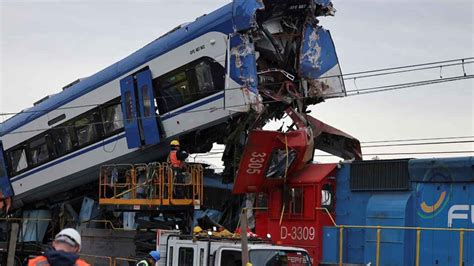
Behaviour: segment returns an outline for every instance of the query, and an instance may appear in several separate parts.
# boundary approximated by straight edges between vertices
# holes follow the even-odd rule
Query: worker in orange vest
[[[52,249],[45,252],[44,255],[35,257],[35,258],[29,260],[28,266],[91,266],[87,262],[79,258],[78,254],[81,248],[81,236],[75,229],[71,228],[66,228],[57,234],[54,239],[52,245]]]
[[[168,157],[168,163],[170,163],[171,164],[173,168],[179,169],[183,169],[185,165],[184,160],[189,156],[187,152],[183,150],[181,150],[179,141],[177,140],[173,140],[170,142],[171,150]]]
[[[171,148],[168,158],[168,162],[171,166],[173,170],[173,181],[176,185],[174,191],[174,197],[183,198],[185,191],[185,189],[178,184],[184,184],[184,177],[185,159],[189,156],[187,152],[181,149],[180,144],[178,140],[172,140],[170,144]]]

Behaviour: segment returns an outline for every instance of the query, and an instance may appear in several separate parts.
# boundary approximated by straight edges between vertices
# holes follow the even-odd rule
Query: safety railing
[[[378,266],[380,265],[381,257],[380,253],[381,251],[381,236],[383,230],[397,230],[416,231],[415,261],[415,265],[418,266],[420,265],[420,246],[422,234],[423,231],[443,231],[448,232],[459,233],[459,265],[463,266],[464,252],[464,234],[468,232],[470,233],[474,233],[474,229],[460,228],[438,228],[416,227],[383,226],[369,226],[347,225],[335,225],[339,231],[339,251],[338,262],[340,266],[344,265],[343,259],[344,241],[344,235],[347,230],[352,229],[361,229],[376,230],[375,260],[375,265]]]
[[[88,263],[93,266],[111,266],[113,262],[113,258],[112,257],[104,256],[93,255],[83,254],[79,254],[79,257],[84,260]]]
[[[92,266],[128,266],[132,264],[133,264],[134,266],[137,261],[137,260],[129,258],[113,257],[103,256],[84,254],[79,254],[79,257],[84,260],[89,264]]]
[[[134,259],[124,258],[115,257],[113,261],[113,266],[129,266],[131,262],[134,266],[138,261]]]
[[[131,165],[127,164],[117,165],[108,165],[102,166],[100,171],[99,194],[99,204],[106,205],[145,205],[150,206],[165,205],[201,205],[203,198],[203,167],[199,164],[190,164],[181,169],[176,169],[165,163],[152,163],[148,164],[139,164]]]

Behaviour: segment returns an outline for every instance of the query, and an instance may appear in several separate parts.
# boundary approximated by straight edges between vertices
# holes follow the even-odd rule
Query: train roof
[[[181,25],[153,41],[125,58],[87,78],[82,79],[77,83],[39,103],[30,108],[24,110],[0,124],[0,136],[7,134],[27,123],[99,87],[127,73],[153,59],[173,49],[178,47],[203,34],[208,32],[215,31],[222,32],[227,34],[233,32],[232,11],[232,4],[229,4],[216,10],[209,14],[201,16],[191,23]]]

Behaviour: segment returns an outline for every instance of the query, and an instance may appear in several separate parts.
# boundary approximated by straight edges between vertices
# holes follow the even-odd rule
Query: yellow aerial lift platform
[[[151,163],[147,164],[121,164],[105,165],[100,168],[99,195],[99,205],[133,206],[133,209],[139,210],[141,206],[155,207],[164,206],[194,206],[197,210],[202,203],[203,197],[203,167],[199,164],[188,164],[181,170],[173,169],[170,164],[164,163]]]

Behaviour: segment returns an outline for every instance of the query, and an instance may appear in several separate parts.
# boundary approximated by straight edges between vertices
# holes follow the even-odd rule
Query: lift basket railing
[[[105,165],[100,168],[99,195],[99,204],[104,205],[145,205],[152,206],[171,205],[194,206],[202,204],[203,194],[203,167],[199,164],[190,164],[181,169],[177,169],[166,163],[150,163],[148,164],[123,164]]]

